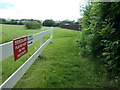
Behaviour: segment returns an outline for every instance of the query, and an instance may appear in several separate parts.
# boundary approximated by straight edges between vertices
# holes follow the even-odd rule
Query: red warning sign
[[[22,37],[17,39],[13,41],[14,55],[14,61],[15,61],[21,57],[28,52],[28,37],[26,36],[27,37]]]

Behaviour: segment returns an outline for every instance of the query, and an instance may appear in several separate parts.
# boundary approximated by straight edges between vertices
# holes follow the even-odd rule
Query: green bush
[[[33,21],[28,21],[26,22],[25,23],[25,27],[28,29],[35,29],[43,27],[42,26],[41,22]]]
[[[51,19],[47,19],[43,22],[43,26],[54,26],[55,25],[55,21],[54,21]]]
[[[97,58],[101,58],[104,59],[100,62],[103,62],[106,67],[108,71],[113,76],[120,76],[120,52],[119,54],[120,48],[120,21],[119,17],[120,15],[120,11],[119,6],[120,8],[120,2],[111,2],[107,3],[103,2],[105,3],[92,3],[87,6],[86,7],[84,10],[84,14],[82,20],[82,34],[80,35],[80,39],[78,41],[78,45],[80,49],[80,53],[83,55],[87,55],[91,54],[93,56]]]

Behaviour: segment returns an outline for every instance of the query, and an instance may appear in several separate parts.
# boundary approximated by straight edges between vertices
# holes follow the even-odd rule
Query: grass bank
[[[80,54],[79,55],[79,51],[75,44],[77,38],[80,34],[81,32],[69,30],[65,29],[55,28],[53,36],[53,43],[49,44],[45,50],[43,52],[43,56],[38,58],[35,62],[29,69],[19,82],[17,84],[14,88],[99,88],[108,87],[112,87],[112,86],[106,86],[111,84],[110,83],[106,76],[105,71],[103,70],[99,70],[99,69],[96,72],[96,66],[95,63],[90,61],[89,58],[82,58]],[[99,68],[99,66],[97,67],[98,68]]]

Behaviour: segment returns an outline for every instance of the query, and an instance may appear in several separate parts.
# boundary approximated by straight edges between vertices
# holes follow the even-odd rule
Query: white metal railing
[[[36,34],[33,34],[33,43],[37,41],[38,40],[40,40],[40,47],[29,59],[12,74],[5,82],[0,85],[0,89],[5,88],[13,88],[18,81],[24,74],[36,59],[39,55],[41,55],[44,48],[51,42],[52,42],[52,34],[53,26],[51,29],[44,31],[41,29],[41,32]],[[13,41],[0,45],[0,52],[2,49],[2,52],[0,54],[2,55],[2,59],[0,56],[0,61],[1,61],[7,58],[12,55],[13,55]],[[43,41],[43,37],[49,34],[50,34],[50,38],[44,43]]]

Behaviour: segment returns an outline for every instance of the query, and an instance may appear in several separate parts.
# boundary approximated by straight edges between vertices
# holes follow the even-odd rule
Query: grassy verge
[[[109,84],[109,80],[107,79],[106,74],[104,70],[100,70],[99,72],[99,69],[96,72],[96,66],[95,63],[90,61],[89,58],[82,58],[80,54],[79,56],[79,51],[77,47],[75,45],[76,38],[80,35],[80,32],[76,31],[69,30],[65,29],[55,28],[53,36],[53,43],[49,44],[45,50],[43,51],[43,55],[41,58],[39,57],[20,80],[14,88],[100,88],[104,87]],[[99,68],[99,66],[97,67],[98,68]],[[110,87],[112,87],[111,85]]]
[[[3,68],[0,68],[0,72],[3,72],[1,73],[0,74],[1,75],[2,75],[2,80],[1,82],[0,80],[0,84],[6,80],[14,71],[15,73],[15,70],[17,70],[30,56],[38,49],[40,45],[40,41],[35,42],[33,45],[32,44],[29,48],[29,52],[25,55],[16,61],[15,62],[13,56],[10,56],[10,57],[6,59],[1,62],[0,61],[0,66]],[[2,43],[4,42],[5,43],[19,37],[25,36],[30,34],[34,34],[40,32],[40,31],[39,29],[33,30],[29,30],[24,28],[24,26],[20,25],[2,25],[2,38],[3,36],[2,41],[3,41]],[[50,28],[51,27],[42,27],[46,30]],[[49,36],[45,37],[45,38],[49,38],[47,37]],[[0,78],[1,81],[1,77]]]

